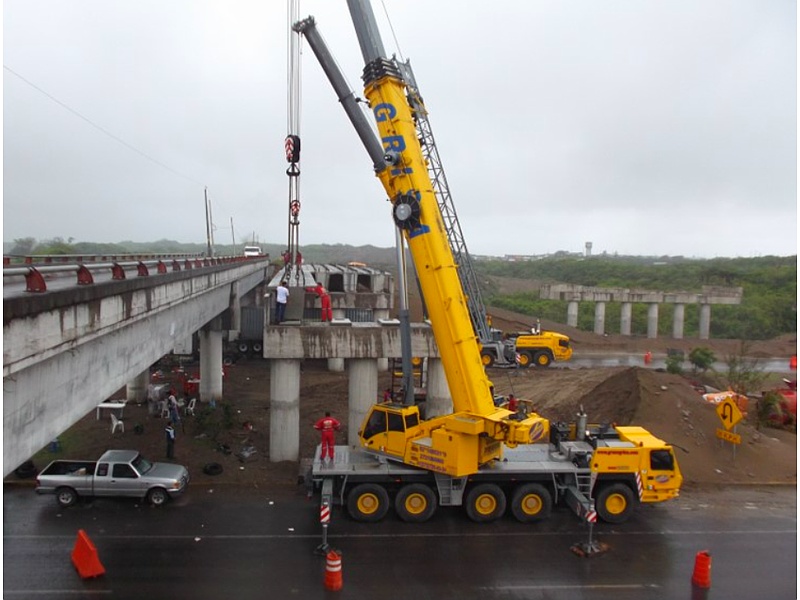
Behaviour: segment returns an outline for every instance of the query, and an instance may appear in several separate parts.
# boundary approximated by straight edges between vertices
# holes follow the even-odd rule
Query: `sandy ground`
[[[737,449],[716,439],[715,432],[721,425],[714,406],[707,404],[686,378],[640,367],[618,367],[610,368],[489,370],[497,393],[512,393],[531,401],[536,411],[553,421],[573,421],[581,405],[594,423],[638,424],[681,449],[677,454],[687,485],[746,483],[796,483],[796,433],[767,428],[759,431],[746,421],[737,426],[743,442]],[[277,484],[296,485],[301,464],[293,462],[272,463],[269,458],[269,367],[266,359],[243,359],[229,367],[224,382],[224,401],[229,407],[231,429],[222,429],[214,439],[198,417],[184,417],[178,432],[174,461],[188,465],[194,483],[234,483],[257,487]],[[127,406],[124,413],[125,433],[110,434],[110,416],[97,420],[93,411],[60,437],[61,450],[54,453],[45,448],[33,460],[40,469],[55,457],[93,459],[109,448],[135,448],[154,460],[165,460],[164,419],[149,415],[146,404]],[[337,443],[347,443],[347,373],[328,372],[325,361],[306,361],[301,370],[300,457],[311,458],[319,437],[312,424],[328,409],[346,425],[337,437]],[[220,475],[204,474],[204,466],[216,462],[224,468]],[[379,389],[389,387],[391,374],[380,374]],[[256,451],[247,458],[236,456],[249,447]],[[218,420],[223,413],[219,406],[213,414]],[[124,398],[124,389],[114,396]]]

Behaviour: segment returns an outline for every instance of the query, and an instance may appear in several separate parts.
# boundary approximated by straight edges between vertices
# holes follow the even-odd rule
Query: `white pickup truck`
[[[183,492],[189,481],[189,474],[187,468],[181,465],[166,463],[150,462],[134,450],[108,450],[97,461],[59,460],[51,462],[37,477],[36,493],[41,494],[55,494],[58,504],[66,508],[76,503],[79,497],[119,496],[145,498],[153,505],[160,506],[170,498],[178,495]]]

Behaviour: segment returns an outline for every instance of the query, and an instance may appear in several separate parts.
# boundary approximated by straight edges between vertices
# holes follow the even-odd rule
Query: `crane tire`
[[[533,361],[532,357],[530,353],[526,351],[520,351],[518,354],[519,358],[517,359],[520,367],[525,368],[530,367]]]
[[[436,496],[432,489],[426,485],[417,483],[414,483],[406,485],[400,489],[395,499],[395,510],[399,517],[404,521],[418,523],[424,522],[430,519],[436,511],[437,505],[437,501]]]
[[[543,520],[549,517],[552,509],[552,496],[545,486],[535,483],[530,483],[519,486],[515,491],[512,497],[511,506],[512,513],[517,520],[521,522],[534,522]]]
[[[375,484],[365,483],[355,486],[349,493],[347,499],[347,504],[348,512],[354,520],[364,522],[376,522],[381,520],[386,514],[389,508],[389,497],[387,492],[382,486]]]
[[[493,366],[495,362],[495,358],[491,351],[481,351],[481,361],[484,367],[488,368]]]
[[[471,489],[467,496],[466,503],[466,511],[468,516],[472,521],[484,523],[493,521],[499,518],[504,514],[506,507],[506,497],[502,490],[498,485],[490,483],[486,483],[477,485]]]
[[[602,487],[596,497],[596,510],[599,517],[606,522],[616,524],[622,523],[628,520],[632,514],[636,504],[633,490],[627,485],[623,483],[614,483]]]
[[[549,352],[544,350],[537,352],[534,356],[534,362],[536,366],[544,368],[549,366],[552,362],[552,358]]]

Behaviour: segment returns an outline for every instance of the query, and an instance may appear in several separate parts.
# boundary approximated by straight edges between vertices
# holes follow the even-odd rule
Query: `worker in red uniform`
[[[324,286],[319,282],[315,287],[306,288],[306,291],[316,293],[320,299],[321,309],[321,322],[327,322],[332,321],[332,312],[330,296]]]
[[[336,419],[327,411],[324,417],[318,420],[314,426],[314,428],[321,432],[321,452],[320,457],[324,462],[329,454],[331,462],[334,460],[334,432],[339,430],[341,426],[340,422]]]

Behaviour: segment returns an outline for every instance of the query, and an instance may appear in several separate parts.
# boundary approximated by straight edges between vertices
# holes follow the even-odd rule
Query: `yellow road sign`
[[[716,431],[716,436],[722,440],[727,441],[733,444],[741,444],[741,435],[717,428]]]
[[[727,398],[717,406],[716,411],[725,429],[729,430],[739,422],[744,417],[733,399]]]

